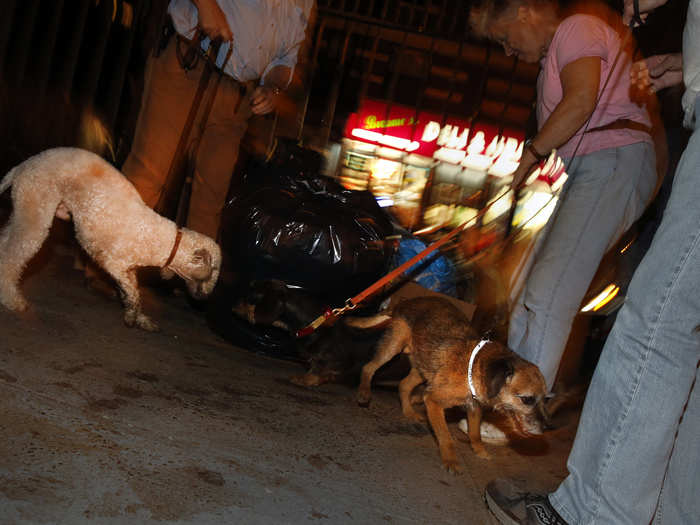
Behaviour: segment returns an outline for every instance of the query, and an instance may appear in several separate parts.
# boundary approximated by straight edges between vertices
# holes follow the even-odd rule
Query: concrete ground
[[[489,446],[491,461],[475,458],[455,421],[450,425],[466,468],[463,475],[452,476],[442,469],[435,440],[427,428],[406,423],[402,418],[395,387],[377,388],[370,408],[357,407],[352,389],[337,384],[307,389],[291,384],[287,378],[304,370],[299,364],[262,357],[228,344],[210,331],[202,313],[192,308],[184,298],[146,292],[146,307],[163,329],[157,335],[124,327],[119,303],[87,290],[66,251],[48,247],[30,269],[22,286],[33,306],[29,314],[19,317],[0,308],[0,524],[87,523],[280,524],[291,523],[442,523],[493,524],[482,498],[483,486],[493,477],[512,476],[528,480],[535,488],[553,488],[565,475],[565,462],[575,429],[575,414],[558,430],[541,439],[504,447]]]

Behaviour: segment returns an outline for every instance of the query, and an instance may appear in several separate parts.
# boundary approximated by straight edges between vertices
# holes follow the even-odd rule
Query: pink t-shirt
[[[561,100],[563,95],[560,73],[566,65],[580,58],[596,56],[601,58],[601,69],[599,94],[609,75],[621,43],[619,36],[613,29],[600,19],[590,15],[577,14],[564,19],[558,27],[546,55],[542,60],[537,85],[538,90],[537,111],[538,124],[540,128]],[[618,59],[613,73],[592,115],[588,129],[604,126],[620,119],[629,119],[650,127],[650,120],[647,110],[631,101],[629,95],[630,88],[629,73],[631,62],[630,56],[623,52]],[[567,142],[559,148],[559,156],[566,157],[589,153],[608,148],[617,147],[640,142],[652,142],[650,136],[642,130],[620,129],[586,132],[580,146],[576,149],[585,125]]]

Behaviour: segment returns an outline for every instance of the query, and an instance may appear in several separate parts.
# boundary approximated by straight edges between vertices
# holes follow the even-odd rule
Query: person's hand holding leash
[[[259,115],[268,114],[276,108],[276,100],[280,93],[280,89],[276,87],[270,87],[261,85],[261,86],[256,87],[252,94],[251,101],[251,109],[254,114]]]
[[[215,0],[193,0],[198,9],[199,26],[206,35],[213,40],[219,39],[225,42],[233,41],[233,35],[225,16],[223,12]]]
[[[522,159],[520,163],[512,176],[511,189],[517,191],[521,186],[531,171],[533,170],[534,166],[533,164],[527,164],[522,162]]]
[[[540,165],[544,161],[547,159],[547,155],[541,154],[531,139],[524,142],[522,155],[518,166],[512,175],[511,188],[512,189],[517,192],[523,184],[530,173]]]
[[[630,79],[633,85],[642,92],[656,92],[667,87],[682,83],[683,79],[682,62],[682,57],[681,53],[654,55],[633,63],[630,73]]]

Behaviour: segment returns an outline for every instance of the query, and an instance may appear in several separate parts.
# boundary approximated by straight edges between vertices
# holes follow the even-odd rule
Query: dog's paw
[[[151,332],[156,332],[160,331],[159,326],[148,317],[143,314],[134,315],[128,312],[124,315],[124,321],[126,325],[131,328],[135,326],[144,330]]]
[[[463,467],[456,458],[447,458],[443,460],[443,465],[446,470],[450,473],[454,475],[460,475],[463,471]]]
[[[404,411],[404,415],[406,419],[413,423],[422,425],[427,422],[427,417],[422,414],[412,410],[413,411]]]
[[[28,302],[20,295],[15,294],[13,295],[9,295],[2,294],[0,297],[0,303],[6,308],[11,311],[18,313],[26,312],[29,306]]]
[[[145,315],[137,316],[136,322],[136,326],[144,330],[151,332],[159,332],[160,328],[157,324]]]
[[[356,398],[358,406],[365,407],[365,408],[369,406],[370,402],[371,394],[368,392],[362,391],[358,391]]]
[[[472,449],[475,455],[481,459],[490,460],[491,458],[490,454],[489,454],[483,446],[476,446],[472,445]]]

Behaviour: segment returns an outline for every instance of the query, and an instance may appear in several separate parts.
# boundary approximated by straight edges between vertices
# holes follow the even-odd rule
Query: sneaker
[[[567,525],[566,523],[551,505],[547,496],[533,494],[521,491],[513,482],[503,479],[497,479],[488,483],[485,492],[485,497],[488,508],[500,523],[504,525]]]
[[[508,444],[508,437],[504,432],[490,422],[482,421],[480,428],[481,442],[494,445],[504,445]],[[467,419],[461,419],[458,424],[458,428],[463,432],[468,435],[469,431],[469,428]]]

